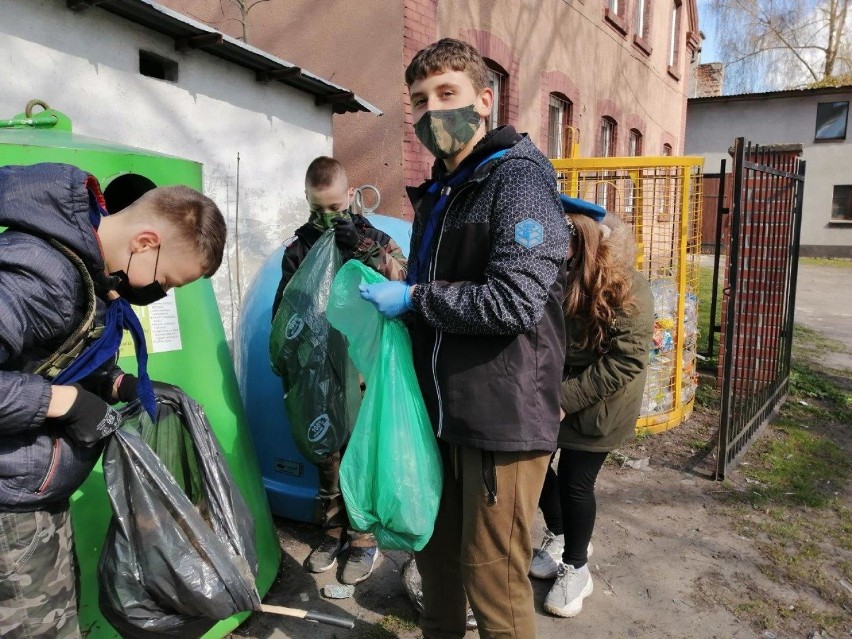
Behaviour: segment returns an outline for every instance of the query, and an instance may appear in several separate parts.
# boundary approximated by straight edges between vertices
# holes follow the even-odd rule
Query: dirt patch
[[[826,498],[812,507],[765,489],[765,473],[779,442],[790,445],[792,426],[769,427],[741,465],[722,483],[714,482],[717,399],[706,384],[698,395],[698,409],[687,423],[664,433],[639,439],[610,458],[598,479],[598,518],[594,538],[595,553],[590,562],[595,589],[578,618],[564,620],[549,616],[540,608],[551,584],[534,579],[539,638],[569,637],[692,638],[721,639],[771,637],[804,639],[816,631],[825,639],[847,637],[852,633],[852,524],[849,517],[849,483],[840,472],[835,485],[817,486],[813,495]],[[301,567],[312,545],[320,541],[317,528],[280,519],[276,523],[284,552],[282,568],[265,602],[355,617],[357,626],[351,631],[255,613],[233,636],[255,639],[313,638],[406,639],[420,636],[415,624],[415,613],[403,590],[400,572],[407,553],[386,552],[373,577],[357,586],[353,599],[330,601],[318,594],[324,584],[336,583],[335,570],[314,576]],[[852,458],[848,425],[823,416],[835,414],[825,400],[809,397],[807,408],[793,398],[787,420],[808,424],[803,441],[829,440],[848,458]],[[625,460],[649,458],[649,466],[638,470],[622,464]],[[539,516],[535,541],[540,541],[543,524]],[[813,455],[836,453],[817,447]],[[760,500],[753,494],[762,490],[770,497]]]

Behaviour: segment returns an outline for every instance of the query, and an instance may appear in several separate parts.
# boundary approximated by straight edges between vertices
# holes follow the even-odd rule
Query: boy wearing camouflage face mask
[[[298,228],[293,237],[285,241],[285,252],[282,264],[282,275],[273,304],[272,315],[276,313],[285,287],[313,245],[326,230],[334,227],[336,243],[344,259],[358,259],[392,281],[404,280],[406,273],[406,260],[401,249],[389,235],[377,229],[363,216],[352,211],[351,205],[355,190],[349,186],[346,173],[340,162],[330,157],[322,156],[313,160],[307,170],[305,180],[305,195],[309,209],[309,217],[307,223]]]
[[[560,419],[560,384],[564,354],[563,292],[569,231],[561,213],[554,172],[546,157],[524,136],[508,125],[486,132],[493,96],[487,81],[487,66],[474,48],[458,40],[444,39],[418,52],[405,72],[416,135],[436,158],[432,179],[409,192],[415,212],[407,281],[363,286],[361,294],[389,318],[408,313],[416,371],[444,460],[443,494],[432,538],[416,558],[422,578],[424,611],[419,622],[426,639],[463,638],[467,596],[482,637],[532,639],[536,632],[532,589],[527,575],[532,555],[530,532],[550,453],[555,450]]]
[[[297,230],[294,237],[287,241],[282,264],[282,275],[273,304],[273,319],[280,304],[284,289],[314,244],[326,230],[334,229],[336,244],[344,260],[356,259],[376,270],[390,280],[404,280],[406,273],[406,260],[400,248],[390,236],[372,226],[367,219],[351,210],[354,189],[350,188],[343,166],[335,159],[322,156],[312,161],[307,170],[305,182],[305,193],[310,211],[308,221]],[[373,571],[378,555],[375,537],[368,533],[360,533],[350,528],[340,489],[339,470],[342,451],[335,451],[319,463],[319,492],[316,504],[316,514],[324,533],[323,540],[309,555],[305,565],[311,572],[320,573],[335,567],[339,554],[350,549],[341,577],[343,583],[356,584],[368,578]]]

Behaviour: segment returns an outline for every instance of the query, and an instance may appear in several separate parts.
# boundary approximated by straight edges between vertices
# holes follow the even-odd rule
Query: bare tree
[[[849,13],[850,0],[707,0],[705,4],[716,28],[718,53],[726,67],[726,91],[743,92],[785,89],[821,82],[852,72],[852,54],[850,40],[852,33],[852,17]]]
[[[248,16],[252,9],[261,4],[270,0],[220,0],[220,6],[223,16],[226,12],[225,3],[232,5],[238,10],[238,16],[234,18],[228,18],[238,22],[241,28],[241,36],[237,38],[248,44]]]

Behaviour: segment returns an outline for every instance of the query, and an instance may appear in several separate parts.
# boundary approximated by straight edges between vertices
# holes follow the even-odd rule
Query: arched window
[[[492,89],[494,98],[492,105],[491,113],[488,119],[487,126],[488,130],[494,129],[502,125],[506,124],[506,102],[507,98],[506,91],[508,87],[508,75],[504,69],[491,59],[484,58],[488,71],[489,87]]]
[[[599,155],[603,157],[612,157],[616,155],[617,128],[617,122],[609,116],[605,116],[601,119]],[[612,181],[614,173],[608,171],[604,171],[599,175],[600,181],[597,187],[596,199],[596,203],[603,207],[609,211],[613,211],[616,205],[615,200],[615,187]]]
[[[668,48],[668,65],[671,70],[676,70],[679,63],[680,45],[681,17],[681,0],[672,0],[672,4],[670,28]]]
[[[628,156],[634,157],[641,156],[643,152],[642,143],[643,145],[643,137],[641,132],[637,129],[634,128],[629,131],[628,146]]]
[[[548,118],[548,135],[547,144],[548,158],[562,158],[568,155],[567,147],[570,142],[568,128],[572,122],[572,103],[567,97],[560,93],[551,93],[549,97]]]
[[[599,155],[602,157],[611,157],[616,155],[617,122],[609,116],[604,116],[601,121]]]

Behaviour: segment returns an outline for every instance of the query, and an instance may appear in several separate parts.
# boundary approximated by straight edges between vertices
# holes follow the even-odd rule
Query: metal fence
[[[655,304],[655,335],[642,407],[637,429],[647,432],[659,432],[679,425],[691,415],[697,386],[696,357],[703,157],[605,157],[552,159],[561,192],[600,204],[632,226],[637,247],[636,267],[650,280]]]
[[[720,206],[718,224],[723,239],[717,244],[716,267],[718,271],[720,250],[727,254],[722,314],[719,371],[722,392],[717,467],[717,478],[721,479],[737,462],[762,429],[775,415],[786,399],[789,382],[796,282],[804,185],[805,162],[787,148],[756,146],[740,138],[735,141],[730,214]],[[719,192],[724,193],[724,185],[720,185]]]

